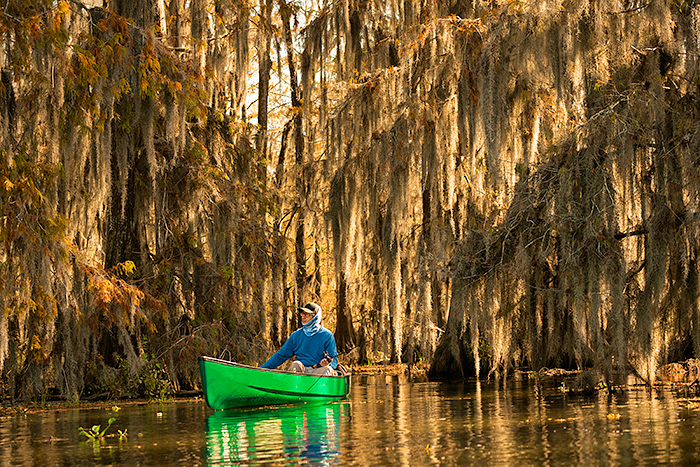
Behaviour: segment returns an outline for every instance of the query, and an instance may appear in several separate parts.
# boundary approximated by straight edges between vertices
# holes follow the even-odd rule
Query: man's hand
[[[320,362],[320,366],[323,367],[327,366],[331,363],[325,358],[323,358]]]

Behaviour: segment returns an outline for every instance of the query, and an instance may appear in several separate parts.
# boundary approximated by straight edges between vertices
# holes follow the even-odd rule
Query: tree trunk
[[[300,306],[309,299],[308,289],[309,283],[306,262],[306,201],[308,186],[305,176],[304,165],[304,145],[302,111],[302,103],[296,70],[295,59],[291,29],[291,21],[292,11],[285,0],[280,0],[280,13],[282,18],[284,39],[286,49],[290,83],[293,129],[295,152],[295,160],[298,176],[296,184],[298,200],[296,206],[295,260],[296,266],[295,277],[297,302]]]
[[[258,96],[258,131],[256,137],[256,148],[267,160],[268,142],[268,108],[269,94],[270,74],[272,63],[270,56],[271,50],[271,41],[272,27],[271,20],[272,0],[260,0],[260,24],[258,28],[259,39],[258,40],[259,81]]]
[[[339,352],[346,353],[355,348],[357,339],[355,330],[352,324],[351,312],[348,306],[347,298],[347,281],[344,273],[342,273],[338,285],[338,294],[336,310],[336,327],[335,336]]]

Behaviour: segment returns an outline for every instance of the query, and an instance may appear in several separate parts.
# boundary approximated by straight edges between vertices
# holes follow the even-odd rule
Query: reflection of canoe
[[[300,404],[270,407],[243,408],[235,410],[224,410],[211,412],[207,420],[207,465],[256,465],[272,463],[276,465],[327,465],[339,463],[340,455],[340,433],[350,422],[350,404],[346,400],[322,405],[312,404]]]
[[[350,376],[321,376],[258,368],[209,357],[199,357],[199,363],[204,395],[208,405],[215,410],[238,407],[283,404],[299,402],[314,403],[324,403],[344,398],[350,391]]]

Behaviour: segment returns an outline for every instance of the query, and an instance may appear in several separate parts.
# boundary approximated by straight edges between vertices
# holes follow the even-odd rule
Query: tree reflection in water
[[[275,461],[279,464],[288,464],[311,463],[315,465],[333,464],[340,454],[340,421],[349,417],[350,403],[345,401],[323,405],[304,405],[240,409],[212,412],[207,421],[207,456],[209,464],[242,464]]]
[[[455,384],[429,382],[411,383],[403,376],[358,377],[354,379],[349,400],[328,405],[249,409],[210,413],[207,422],[207,459],[209,464],[234,464],[317,465],[337,464],[358,466],[467,465],[532,465],[553,464],[600,465],[652,464],[699,465],[700,459],[700,405],[697,401],[684,399],[667,390],[632,389],[611,393],[607,391],[586,395],[566,392],[555,386],[536,391],[533,381],[521,376],[504,381],[467,381]]]
[[[128,432],[127,438],[108,436],[95,446],[78,433],[78,428],[105,423],[112,413],[94,409],[54,410],[36,413],[8,414],[0,420],[0,466],[151,465],[301,465],[384,466],[599,465],[700,465],[700,399],[663,388],[632,387],[622,391],[601,391],[587,395],[564,391],[558,382],[546,387],[523,375],[510,376],[507,381],[466,381],[454,384],[431,382],[409,382],[405,376],[355,376],[349,400],[326,405],[301,405],[212,412],[202,400],[121,406],[112,429]]]

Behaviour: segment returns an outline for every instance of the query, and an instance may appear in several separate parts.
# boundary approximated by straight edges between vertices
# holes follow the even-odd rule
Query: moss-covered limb
[[[143,15],[128,19],[113,10],[73,3],[10,2],[0,19],[3,37],[1,107],[2,172],[1,281],[3,296],[0,323],[0,362],[5,389],[14,397],[31,398],[56,390],[69,399],[101,391],[101,376],[123,365],[125,377],[138,378],[145,368],[162,367],[159,377],[173,386],[197,387],[197,374],[177,356],[227,351],[234,358],[260,359],[269,352],[260,331],[260,310],[266,309],[266,275],[271,263],[285,262],[284,252],[272,250],[266,216],[276,209],[265,191],[266,163],[247,143],[246,125],[227,113],[226,104],[212,106],[199,68],[158,28],[152,28],[157,15],[136,6]],[[86,371],[87,362],[102,362],[97,371]]]
[[[549,336],[559,343],[558,354],[572,351],[572,364],[580,366],[594,365],[608,374],[615,368],[625,368],[627,357],[632,355],[639,374],[652,381],[656,365],[668,358],[680,358],[693,347],[689,340],[695,319],[695,274],[689,275],[688,257],[694,257],[694,246],[677,235],[695,231],[696,179],[681,181],[681,173],[696,171],[696,163],[685,158],[686,150],[697,145],[697,133],[691,125],[686,132],[677,130],[677,125],[685,126],[695,112],[694,104],[683,111],[677,102],[693,97],[673,84],[667,51],[675,48],[672,43],[642,51],[629,66],[612,72],[610,82],[597,82],[587,89],[589,118],[571,134],[569,142],[549,151],[540,165],[529,165],[521,176],[503,220],[488,230],[477,229],[466,236],[454,262],[456,276],[465,280],[467,294],[479,293],[489,281],[524,285],[512,307],[501,297],[498,308],[490,311],[474,310],[472,319],[486,313],[506,314],[516,323],[526,315],[531,326],[542,326],[534,336]],[[515,363],[519,355],[530,355],[526,361],[533,365],[552,364],[555,353],[532,352],[538,338],[507,344]],[[495,325],[484,319],[482,332],[494,337]],[[680,328],[669,323],[668,318],[683,324]],[[549,355],[543,360],[533,359],[533,355]],[[670,87],[663,91],[660,82],[666,82]]]

